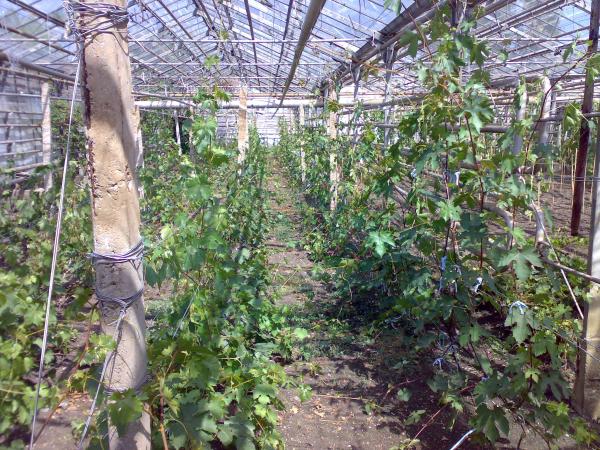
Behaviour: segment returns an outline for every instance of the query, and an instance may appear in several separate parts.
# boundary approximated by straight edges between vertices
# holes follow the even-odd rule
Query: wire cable
[[[48,293],[46,301],[44,325],[42,344],[36,389],[34,404],[34,409],[31,424],[31,431],[29,449],[32,450],[35,442],[35,428],[37,417],[42,379],[45,363],[45,359],[48,340],[51,305],[59,248],[64,207],[64,201],[68,169],[69,159],[71,148],[71,135],[76,95],[79,87],[79,82],[81,70],[81,50],[78,56],[78,60],[70,108],[68,124],[67,141],[63,168],[57,220],[53,245],[51,267],[49,282]]]

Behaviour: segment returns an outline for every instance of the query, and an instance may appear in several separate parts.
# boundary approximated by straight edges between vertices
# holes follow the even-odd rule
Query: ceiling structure
[[[235,94],[241,84],[247,85],[251,96],[277,97],[281,95],[294,62],[297,47],[311,0],[131,0],[128,5],[131,59],[135,92],[168,96],[188,96],[202,86],[218,85]],[[401,36],[419,22],[425,22],[442,3],[425,0],[404,3],[398,16],[380,0],[320,0],[324,4],[301,53],[286,97],[307,97],[319,92],[328,78],[334,75],[348,85],[354,84],[353,75],[359,67],[383,66],[382,60],[387,49],[396,48],[396,58],[389,68],[391,95],[409,96],[423,92],[413,71],[414,59],[397,43]],[[488,42],[493,54],[485,63],[494,80],[514,80],[520,75],[547,74],[551,77],[560,75],[569,66],[562,61],[562,51],[578,38],[582,46],[589,35],[590,0],[490,0],[477,3],[485,9],[485,16],[478,21],[476,35]],[[76,45],[65,31],[66,14],[61,0],[0,0],[0,49],[8,60],[20,60],[73,78],[76,67]],[[379,71],[361,85],[360,98],[382,96],[385,88],[385,71]],[[576,93],[582,91],[582,80],[572,80],[568,87]],[[205,61],[210,57],[219,59],[219,64],[206,68]],[[425,60],[429,57],[421,49],[415,59]]]

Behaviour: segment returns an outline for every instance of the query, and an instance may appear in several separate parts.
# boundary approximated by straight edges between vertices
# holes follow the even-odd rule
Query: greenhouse
[[[598,50],[600,0],[207,0],[0,0],[0,449],[417,449],[600,449],[600,156],[600,54]]]

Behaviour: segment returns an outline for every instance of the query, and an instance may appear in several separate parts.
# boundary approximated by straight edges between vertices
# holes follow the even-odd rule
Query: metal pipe
[[[311,0],[305,16],[298,42],[294,53],[293,62],[287,79],[284,85],[280,106],[283,105],[284,100],[293,79],[301,57],[305,47],[315,25],[326,0]]]

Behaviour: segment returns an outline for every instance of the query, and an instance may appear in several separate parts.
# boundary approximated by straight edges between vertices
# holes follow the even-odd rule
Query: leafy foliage
[[[154,426],[153,438],[160,447],[165,438],[173,448],[195,448],[217,442],[240,449],[281,448],[281,438],[275,429],[278,409],[283,407],[277,396],[278,386],[287,380],[283,368],[271,360],[273,353],[290,354],[290,342],[303,337],[302,330],[293,330],[284,326],[285,321],[266,293],[269,280],[263,243],[268,224],[265,207],[266,195],[263,183],[268,152],[261,144],[255,131],[251,129],[248,156],[241,168],[235,162],[235,149],[220,145],[216,139],[216,102],[223,95],[216,91],[198,93],[195,98],[204,113],[197,116],[191,125],[192,153],[181,155],[171,137],[162,142],[162,148],[148,155],[141,178],[144,188],[143,214],[147,225],[145,232],[151,251],[147,256],[146,277],[148,283],[170,293],[171,299],[166,310],[156,316],[149,338],[150,382],[145,388],[144,397],[148,399]],[[131,393],[111,395],[108,409],[110,420],[118,426],[139,417],[141,405]]]
[[[419,78],[427,92],[419,106],[405,113],[396,129],[397,139],[390,147],[383,146],[382,132],[373,130],[359,106],[352,120],[362,116],[363,130],[350,126],[350,135],[328,140],[321,129],[290,129],[283,123],[279,153],[297,186],[305,192],[308,202],[305,213],[307,230],[306,246],[315,257],[336,270],[334,281],[340,297],[351,303],[370,302],[373,321],[381,327],[392,319],[412,335],[413,349],[425,358],[433,355],[438,367],[429,385],[452,409],[455,415],[464,414],[470,393],[474,395],[472,424],[481,436],[492,442],[507,434],[511,423],[526,423],[549,442],[582,425],[568,415],[568,376],[573,369],[580,322],[573,319],[573,306],[566,289],[554,273],[543,267],[538,248],[518,224],[507,224],[504,217],[535,214],[536,193],[519,168],[534,167],[539,158],[553,156],[530,142],[536,137],[533,118],[541,105],[544,91],[531,101],[529,114],[522,120],[514,120],[506,133],[496,137],[482,132],[495,116],[487,87],[488,74],[481,67],[490,52],[473,34],[476,16],[451,28],[448,8],[444,8],[428,25],[402,37],[414,57],[418,48],[426,52],[435,44],[436,52],[429,55],[428,63],[414,62]],[[328,155],[334,153],[341,162],[342,178],[339,207],[331,213],[328,209]],[[516,92],[515,109],[535,87],[522,81]],[[300,178],[299,148],[305,151],[307,172],[304,185]],[[419,410],[406,420],[416,424]],[[468,63],[479,69],[463,72]],[[408,393],[400,392],[399,400],[410,398]],[[588,62],[588,70],[594,70],[595,61]]]
[[[0,431],[3,443],[18,439],[12,443],[18,446],[19,438],[24,437],[30,423],[35,393],[35,375],[39,362],[43,324],[58,199],[57,185],[47,191],[37,188],[48,169],[36,169],[27,181],[16,187],[7,184],[0,186],[0,271]],[[56,318],[81,319],[80,308],[89,298],[90,268],[84,254],[91,240],[91,228],[89,224],[89,201],[85,181],[80,174],[81,161],[78,157],[83,137],[77,128],[82,124],[78,112],[75,116],[73,143],[75,156],[71,162],[65,198],[65,214],[63,218],[63,231],[55,281],[54,300],[56,305],[50,318],[50,337],[46,359],[47,372],[41,390],[40,407],[53,407],[56,403],[60,387],[56,378],[57,363],[64,359],[77,332]],[[58,101],[53,111],[53,134],[58,148],[64,144],[62,132],[68,120],[68,112]]]

